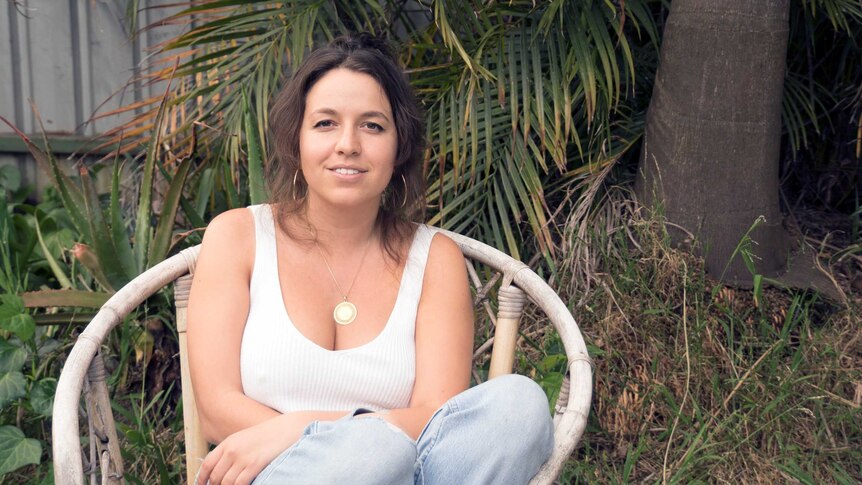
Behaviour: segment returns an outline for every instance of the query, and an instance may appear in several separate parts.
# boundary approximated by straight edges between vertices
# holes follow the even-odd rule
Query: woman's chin
[[[310,206],[318,206],[322,208],[326,207],[336,209],[340,211],[355,213],[362,212],[376,212],[380,204],[380,195],[373,197],[362,197],[357,194],[341,194],[334,196],[314,199],[310,200]]]

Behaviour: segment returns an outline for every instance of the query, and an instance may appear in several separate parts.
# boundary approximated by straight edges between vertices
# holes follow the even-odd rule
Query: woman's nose
[[[358,155],[361,150],[359,139],[354,129],[343,129],[339,138],[336,148],[337,153],[341,155],[350,156]]]

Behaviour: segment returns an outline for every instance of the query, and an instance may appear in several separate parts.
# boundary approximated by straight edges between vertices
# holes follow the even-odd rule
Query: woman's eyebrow
[[[360,118],[366,119],[375,117],[380,118],[388,122],[390,121],[389,117],[384,113],[380,111],[376,111],[372,110],[361,113]],[[312,115],[319,114],[327,115],[332,116],[337,116],[338,112],[334,109],[330,108],[320,108],[311,112]]]
[[[374,117],[381,118],[386,121],[387,121],[388,123],[389,119],[383,112],[377,111],[369,111],[362,113],[361,117],[364,118],[369,118]]]
[[[311,112],[311,114],[322,114],[329,115],[333,116],[338,114],[337,113],[334,109],[330,108],[320,108]]]

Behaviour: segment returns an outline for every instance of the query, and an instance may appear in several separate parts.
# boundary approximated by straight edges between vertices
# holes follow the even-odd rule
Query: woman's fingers
[[[241,485],[239,484],[248,485],[244,483],[237,480],[239,476],[243,470],[241,464],[234,462],[226,472],[223,477],[219,485]]]
[[[266,464],[256,463],[254,456],[244,452],[241,447],[237,447],[238,443],[234,443],[229,439],[223,442],[208,454],[201,466],[196,485],[249,485]]]
[[[217,447],[209,453],[202,462],[196,481],[196,485],[206,485],[210,483],[214,484],[219,483],[213,480],[212,472],[217,463],[220,461],[222,451],[221,447]]]
[[[203,473],[199,476],[199,485],[232,485],[238,470],[234,471],[235,467],[241,469],[242,465],[237,463],[237,458],[235,450],[226,445],[225,441],[207,455],[207,457],[204,461],[204,465],[209,465],[207,477],[208,482],[203,481],[201,477]],[[202,464],[202,471],[204,467]]]
[[[257,474],[256,472],[251,472],[247,467],[238,475],[236,481],[236,485],[250,485],[252,481],[256,478]]]

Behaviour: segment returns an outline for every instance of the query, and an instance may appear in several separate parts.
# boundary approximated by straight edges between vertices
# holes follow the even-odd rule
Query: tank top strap
[[[404,272],[402,276],[403,282],[401,290],[418,302],[418,299],[421,295],[425,269],[434,233],[429,227],[423,224],[417,224],[414,238],[409,251],[405,265]]]
[[[251,286],[255,287],[258,281],[267,281],[266,278],[269,272],[276,270],[276,243],[274,219],[269,204],[259,204],[246,207],[252,212],[255,223],[255,255]]]

